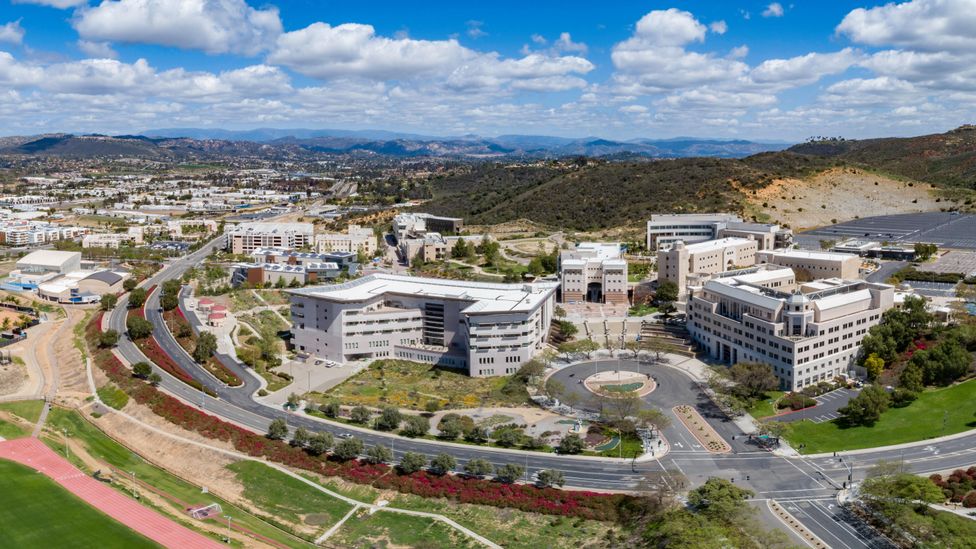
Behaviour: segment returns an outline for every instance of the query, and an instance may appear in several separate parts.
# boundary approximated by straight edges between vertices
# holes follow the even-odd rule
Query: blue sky
[[[304,0],[254,3],[237,0],[0,0],[0,133],[27,134],[58,131],[124,133],[164,127],[388,129],[437,135],[522,133],[617,138],[691,136],[799,141],[813,134],[858,137],[919,134],[946,130],[971,121],[976,97],[976,0],[915,0],[891,4],[876,2],[524,2],[344,2]]]

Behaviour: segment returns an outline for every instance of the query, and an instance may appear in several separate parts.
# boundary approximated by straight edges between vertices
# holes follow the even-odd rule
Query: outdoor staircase
[[[647,350],[654,350],[659,346],[661,351],[692,357],[696,354],[694,346],[688,331],[684,326],[642,321],[640,331],[641,342],[646,342]]]

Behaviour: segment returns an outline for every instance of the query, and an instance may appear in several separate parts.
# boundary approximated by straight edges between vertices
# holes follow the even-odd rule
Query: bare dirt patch
[[[0,365],[0,396],[10,395],[16,393],[23,385],[27,379],[26,368],[22,365],[12,362],[4,365]]]
[[[933,186],[924,183],[901,181],[853,168],[835,168],[808,179],[778,179],[763,189],[746,195],[751,212],[760,221],[773,221],[788,225],[795,231],[814,228],[854,219],[860,217],[932,211],[938,211],[941,205],[936,199]]]

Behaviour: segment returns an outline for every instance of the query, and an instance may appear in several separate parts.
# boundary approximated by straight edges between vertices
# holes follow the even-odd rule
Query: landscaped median
[[[425,471],[403,474],[384,464],[370,464],[355,459],[342,461],[323,453],[318,455],[280,440],[273,440],[213,416],[183,402],[134,377],[129,369],[109,349],[98,347],[101,319],[100,313],[91,320],[86,331],[86,339],[96,365],[137,403],[147,406],[156,414],[176,425],[214,439],[230,442],[239,451],[255,457],[262,457],[284,465],[383,489],[394,489],[401,492],[429,497],[441,497],[460,502],[521,509],[526,511],[599,520],[616,520],[622,506],[628,504],[633,497],[621,494],[606,494],[583,491],[568,491],[517,484],[508,484],[481,479],[448,475],[436,475]]]
[[[162,316],[165,324],[174,338],[191,357],[196,347],[197,339],[192,330],[189,323],[179,308],[163,312]],[[240,387],[244,383],[238,376],[219,360],[216,355],[212,355],[200,365],[218,380],[226,385],[233,387]]]
[[[215,396],[214,392],[204,386],[198,381],[194,379],[173,360],[159,345],[154,336],[150,335],[144,338],[131,338],[141,352],[154,363],[175,378],[189,386]],[[127,314],[127,319],[137,317],[145,320],[144,309],[130,309]],[[91,323],[88,332],[94,331],[95,337],[100,331],[100,321],[101,315],[98,316],[99,324]],[[92,345],[91,333],[86,333],[90,349]]]

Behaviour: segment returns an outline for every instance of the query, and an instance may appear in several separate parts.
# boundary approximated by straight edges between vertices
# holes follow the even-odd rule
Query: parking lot
[[[841,388],[819,396],[813,399],[818,402],[815,407],[785,414],[776,417],[777,420],[785,422],[793,422],[808,419],[816,423],[820,423],[832,420],[840,417],[838,410],[843,407],[860,392],[856,389],[851,389]]]
[[[918,294],[929,297],[954,297],[956,284],[952,283],[915,281],[906,281]]]
[[[838,241],[855,238],[867,240],[910,243],[919,242],[934,243],[944,248],[976,249],[976,215],[947,212],[927,212],[927,213],[893,215],[863,218],[820,228],[805,232],[797,236],[797,240],[804,248],[819,248],[819,240],[825,239]]]

